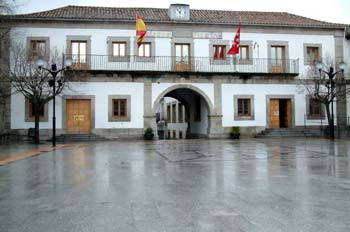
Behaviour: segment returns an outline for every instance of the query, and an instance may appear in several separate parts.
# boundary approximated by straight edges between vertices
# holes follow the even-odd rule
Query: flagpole
[[[234,72],[237,72],[237,55],[241,52],[239,51],[240,45],[240,35],[241,21],[241,17],[240,17],[237,30],[234,38],[233,43],[232,45],[227,53],[228,55],[232,55],[233,64]]]
[[[138,36],[137,40],[137,44],[139,48],[142,43],[143,42],[145,35],[146,37],[147,30],[146,26],[141,16],[137,13],[136,18],[136,36]]]

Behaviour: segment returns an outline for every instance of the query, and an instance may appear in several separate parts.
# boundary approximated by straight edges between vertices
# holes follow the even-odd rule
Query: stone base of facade
[[[96,129],[92,129],[92,134],[95,134],[107,139],[143,139],[144,129],[142,128],[128,128],[118,129],[114,128],[109,129],[100,128]],[[16,140],[25,141],[29,141],[33,139],[29,136],[29,129],[14,129],[12,130],[11,131],[11,135],[12,139]],[[40,140],[44,141],[46,140],[50,140],[52,136],[52,130],[50,129],[40,129]],[[63,130],[61,129],[57,129],[56,132],[56,136],[60,136],[61,134],[65,134]]]
[[[143,140],[144,130],[143,128],[100,128],[92,130],[92,134],[95,134],[104,138],[112,140],[123,139]],[[231,127],[223,127],[222,130],[223,133],[210,133],[207,135],[195,135],[193,134],[189,135],[188,139],[195,138],[222,139],[228,139]],[[241,137],[246,138],[253,138],[267,128],[258,126],[256,127],[252,126],[250,127],[240,127],[240,131]],[[31,141],[33,138],[28,135],[29,129],[11,129],[11,140],[27,141]],[[322,129],[318,126],[306,126],[307,130],[316,134],[326,137],[330,134],[326,126]],[[335,134],[336,138],[350,138],[350,127],[342,128],[335,127]],[[50,140],[52,135],[52,129],[40,129],[40,137],[41,141]],[[65,133],[62,129],[57,129],[56,134],[58,136]],[[157,140],[159,136],[155,136],[153,140]],[[298,126],[294,128],[305,128],[301,126]]]
[[[96,129],[93,129],[92,132],[93,133],[107,139],[143,139],[144,131],[144,129],[142,128],[122,128],[124,129],[116,128],[100,128]]]
[[[11,132],[11,138],[14,140],[25,141],[29,141],[33,140],[29,133],[29,129],[12,129]],[[50,140],[52,136],[52,130],[50,129],[40,129],[39,133],[41,141]],[[64,133],[62,129],[57,129],[56,132],[56,136],[58,136]]]
[[[107,139],[143,139],[144,129],[142,128],[97,128],[92,130],[92,133],[100,136]],[[221,139],[225,139],[229,137],[230,126],[222,128],[223,133],[211,133],[207,135],[195,136],[189,136],[189,138],[198,138]],[[12,129],[11,133],[13,140],[30,141],[32,138],[28,135],[29,129]],[[260,132],[266,128],[264,127],[241,127],[241,137],[253,137]],[[40,138],[42,141],[51,139],[52,133],[52,129],[40,129]],[[65,133],[62,129],[57,129],[56,134],[58,136]],[[158,136],[155,136],[155,139],[158,139]]]
[[[0,99],[0,134],[4,133],[8,133],[10,131],[11,123],[11,111],[10,106],[11,108],[11,99],[12,98],[8,97],[5,99]]]
[[[253,138],[258,134],[264,130],[266,129],[266,127],[260,126],[251,126],[249,127],[240,127],[240,133],[241,137],[244,137]],[[228,138],[230,137],[230,133],[231,127],[224,127],[223,130],[223,138]]]

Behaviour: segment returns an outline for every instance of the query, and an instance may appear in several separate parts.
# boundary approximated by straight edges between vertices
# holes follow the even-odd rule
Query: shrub
[[[144,135],[144,139],[147,140],[152,140],[154,136],[153,131],[153,129],[149,127],[149,128],[146,129]]]
[[[231,126],[230,134],[239,134],[240,132],[240,128],[237,126],[233,126],[232,128]]]

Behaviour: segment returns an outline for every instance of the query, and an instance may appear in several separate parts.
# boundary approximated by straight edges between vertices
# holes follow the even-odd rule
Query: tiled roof
[[[61,8],[35,13],[16,15],[12,16],[16,19],[54,20],[71,20],[94,21],[134,21],[136,12],[143,17],[145,22],[173,22],[168,15],[168,9],[152,8],[124,8],[102,7],[72,6],[66,6]],[[243,25],[257,25],[276,26],[307,27],[340,28],[346,27],[348,25],[331,23],[312,19],[284,12],[263,12],[241,11],[199,10],[191,9],[190,21],[182,21],[182,23],[215,24],[237,24],[240,17]]]

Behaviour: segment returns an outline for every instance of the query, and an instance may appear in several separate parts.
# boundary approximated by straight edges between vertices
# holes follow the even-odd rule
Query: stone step
[[[266,128],[266,129],[257,135],[256,134],[256,138],[262,138],[275,137],[273,138],[280,137],[320,137],[320,135],[319,130],[315,129],[311,129],[309,130],[306,128]]]
[[[97,141],[106,140],[106,138],[100,136],[95,134],[62,134],[64,135],[57,136],[56,139],[58,141],[66,142],[73,141]]]

